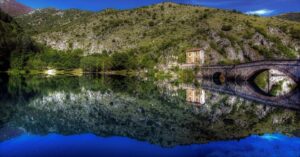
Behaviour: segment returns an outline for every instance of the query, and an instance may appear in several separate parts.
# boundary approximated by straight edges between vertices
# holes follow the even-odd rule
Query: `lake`
[[[101,76],[89,75],[80,77],[61,75],[50,77],[40,75],[12,76],[1,74],[0,83],[0,156],[108,156],[172,156],[176,157],[221,156],[275,156],[300,156],[300,114],[296,109],[266,105],[235,95],[222,93],[195,85],[138,78],[121,76]]]

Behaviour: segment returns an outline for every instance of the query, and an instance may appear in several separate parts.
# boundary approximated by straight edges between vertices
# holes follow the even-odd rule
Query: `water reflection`
[[[164,147],[170,147],[223,140],[243,138],[253,134],[273,133],[277,132],[288,135],[297,135],[300,124],[299,120],[300,116],[298,112],[292,110],[261,105],[233,95],[221,94],[212,90],[211,86],[196,87],[192,85],[177,85],[164,82],[142,81],[135,78],[116,76],[109,77],[85,76],[81,77],[63,76],[52,77],[36,76],[9,77],[3,76],[1,87],[0,110],[1,114],[0,133],[2,142],[26,133],[37,135],[47,135],[53,133],[64,135],[73,135],[91,133],[101,137],[122,136],[144,141]],[[209,85],[204,81],[202,85]]]
[[[300,147],[300,139],[298,138],[289,137],[278,134],[267,134],[260,136],[255,135],[241,140],[223,141],[212,142],[200,145],[182,146],[167,149],[154,145],[152,145],[146,142],[142,142],[122,137],[103,138],[88,134],[68,136],[64,136],[55,134],[51,134],[46,136],[24,135],[6,142],[0,143],[0,156],[44,157],[51,156],[59,157],[72,156],[82,156],[97,157],[101,156],[124,157],[136,156],[147,157],[167,157],[201,157],[212,156],[216,157],[237,156],[266,157],[275,157],[279,156],[290,157],[296,157],[300,155],[299,151]]]
[[[191,88],[190,89],[186,89],[186,100],[187,102],[191,102],[196,104],[200,106],[204,104],[205,104],[205,91],[201,89],[197,89]]]

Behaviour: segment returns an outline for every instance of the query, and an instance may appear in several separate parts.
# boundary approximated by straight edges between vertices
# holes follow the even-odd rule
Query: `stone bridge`
[[[300,79],[300,60],[278,60],[276,61],[259,61],[248,63],[241,64],[237,65],[223,66],[218,65],[214,66],[201,66],[197,77],[202,78],[203,82],[202,85],[204,89],[225,93],[229,94],[234,95],[265,104],[280,106],[291,108],[300,109],[300,93],[299,89]],[[262,72],[271,69],[278,70],[293,79],[297,84],[296,89],[287,95],[281,96],[276,97],[267,95],[258,90],[257,87],[252,84],[251,79],[252,79]],[[223,84],[215,80],[220,78],[221,75],[224,79],[224,84]]]
[[[219,65],[211,66],[201,66],[200,69],[201,69],[197,75],[198,77],[207,78],[213,77],[215,75],[223,75],[226,79],[231,80],[242,80],[246,81],[250,79],[252,77],[262,72],[263,71],[272,69],[277,70],[285,74],[291,78],[298,84],[299,84],[300,80],[300,60],[278,60],[276,61],[258,61],[254,62],[235,65],[231,65],[223,66]]]

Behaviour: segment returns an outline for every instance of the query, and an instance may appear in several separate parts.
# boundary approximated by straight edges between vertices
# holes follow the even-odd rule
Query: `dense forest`
[[[9,69],[11,67],[22,67],[26,66],[26,62],[28,59],[29,55],[30,55],[37,51],[37,47],[34,44],[30,37],[25,34],[22,29],[16,22],[13,18],[8,15],[0,10],[0,69],[1,71],[5,71]]]

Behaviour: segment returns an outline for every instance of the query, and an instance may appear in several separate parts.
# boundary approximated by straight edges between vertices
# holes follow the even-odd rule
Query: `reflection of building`
[[[187,64],[202,64],[200,65],[204,64],[204,50],[200,49],[190,49],[192,50],[188,50],[186,53],[186,58]]]
[[[196,103],[201,105],[205,104],[205,91],[201,89],[187,89],[186,92],[186,101],[189,102]]]

